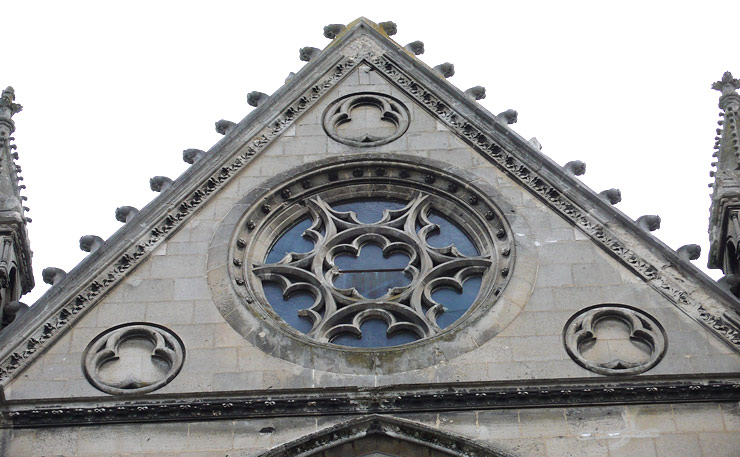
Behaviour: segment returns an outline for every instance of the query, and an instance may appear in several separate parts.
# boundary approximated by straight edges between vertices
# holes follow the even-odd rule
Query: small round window
[[[369,349],[399,346],[441,334],[454,328],[482,302],[495,300],[507,280],[511,262],[511,237],[502,216],[491,202],[462,182],[429,174],[414,173],[402,167],[376,166],[332,170],[283,188],[254,208],[242,221],[233,252],[233,272],[237,286],[248,304],[256,302],[269,315],[298,334],[322,344]]]

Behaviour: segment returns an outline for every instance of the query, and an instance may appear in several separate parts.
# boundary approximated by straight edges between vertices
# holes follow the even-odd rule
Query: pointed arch
[[[261,455],[261,457],[374,457],[378,456],[395,457],[513,457],[509,454],[483,446],[467,438],[428,427],[411,421],[380,415],[370,415],[333,426],[277,447]]]

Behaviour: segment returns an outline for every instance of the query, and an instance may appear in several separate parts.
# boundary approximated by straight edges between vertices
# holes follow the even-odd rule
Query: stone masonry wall
[[[668,334],[668,349],[664,360],[647,374],[736,372],[740,366],[740,357],[607,254],[580,232],[511,180],[378,75],[359,68],[249,166],[136,270],[4,390],[8,399],[100,396],[83,376],[80,362],[84,349],[92,338],[114,325],[137,321],[153,322],[168,327],[181,337],[186,347],[185,367],[176,379],[157,393],[297,388],[349,385],[372,386],[405,383],[597,377],[572,361],[562,345],[562,329],[569,317],[579,309],[601,303],[623,303],[644,309],[660,321]],[[496,187],[513,211],[514,227],[528,227],[529,233],[516,233],[517,251],[511,282],[503,292],[515,319],[507,328],[474,351],[429,368],[381,376],[341,374],[320,371],[272,357],[245,341],[224,319],[214,305],[206,278],[208,246],[221,220],[243,195],[266,179],[301,164],[340,154],[369,151],[345,146],[328,139],[321,126],[321,112],[337,96],[360,90],[388,93],[406,103],[411,110],[412,122],[408,132],[396,141],[376,148],[378,152],[401,153],[445,162],[469,171]]]
[[[740,442],[740,407],[736,404],[698,404],[474,411],[414,414],[397,416],[447,432],[471,438],[482,444],[518,457],[635,457],[736,457]],[[247,420],[92,426],[30,430],[5,430],[2,442],[6,457],[30,457],[56,455],[75,456],[224,457],[256,456],[274,447],[353,418],[330,416]]]

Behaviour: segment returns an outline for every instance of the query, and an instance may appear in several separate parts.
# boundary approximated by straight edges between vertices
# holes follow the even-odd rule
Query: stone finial
[[[250,106],[257,107],[269,99],[269,95],[258,91],[251,91],[247,96],[247,102]]]
[[[229,133],[235,128],[237,124],[231,121],[221,119],[215,123],[215,128],[217,132],[223,135],[227,135]]]
[[[284,82],[287,83],[295,77],[295,73],[294,72],[290,72],[286,78],[285,78]]]
[[[585,174],[586,170],[586,166],[585,162],[578,160],[574,160],[576,161],[571,161],[567,163],[562,168],[567,172],[576,176],[580,176]]]
[[[92,253],[96,252],[99,248],[103,246],[104,241],[101,237],[94,235],[85,235],[80,238],[79,242],[79,246],[82,251]]]
[[[724,290],[737,298],[740,298],[740,275],[736,274],[729,274],[717,280],[717,285],[723,290]]]
[[[301,61],[309,62],[315,58],[321,53],[320,49],[313,47],[304,47],[299,50],[299,57]]]
[[[183,161],[189,164],[193,164],[198,161],[202,159],[206,154],[206,152],[202,150],[198,149],[187,149],[183,151]]]
[[[378,23],[378,25],[388,36],[392,36],[396,34],[397,32],[397,24],[391,21],[384,21],[386,22],[382,22]]]
[[[643,215],[636,220],[637,225],[644,230],[652,232],[660,228],[661,218],[657,215]]]
[[[538,150],[542,150],[542,145],[536,137],[532,137],[532,138],[528,140],[528,143]]]
[[[1,93],[0,98],[0,116],[11,117],[21,111],[23,107],[20,104],[14,103],[15,99],[15,93],[13,87],[9,86]]]
[[[441,75],[445,78],[450,78],[455,74],[454,65],[448,62],[444,63],[436,66],[432,69]]]
[[[481,86],[475,86],[468,89],[464,92],[467,97],[473,100],[480,100],[485,99],[486,95],[485,87]]]
[[[343,24],[329,24],[323,28],[323,33],[325,38],[333,39],[343,31],[347,27]]]
[[[621,190],[614,188],[610,188],[612,189],[605,190],[599,193],[599,196],[606,200],[611,204],[614,205],[622,201]]]
[[[404,48],[415,55],[420,55],[424,54],[425,51],[424,44],[422,41],[417,40],[412,42],[405,45]]]
[[[152,191],[159,192],[163,192],[172,186],[173,180],[167,177],[163,176],[157,176],[150,178],[150,187]]]
[[[121,206],[116,209],[115,214],[116,220],[123,223],[127,223],[136,216],[140,212],[137,208],[130,206]]]
[[[740,88],[740,80],[733,78],[732,74],[729,71],[724,73],[722,79],[712,84],[712,88],[721,92],[719,103],[720,108],[724,111],[728,111],[729,108],[733,107],[737,110],[740,105],[740,95],[735,91]],[[718,128],[718,135],[720,132]]]
[[[59,268],[53,267],[46,267],[42,272],[42,278],[44,282],[50,285],[54,285],[59,283],[66,277],[67,273],[63,270]]]
[[[720,91],[722,95],[731,95],[736,94],[736,90],[740,88],[740,80],[732,77],[732,73],[728,71],[723,74],[722,80],[712,83],[712,89]]]
[[[500,113],[496,117],[496,119],[503,123],[508,124],[513,124],[517,122],[518,116],[518,111],[510,109]]]
[[[680,247],[676,251],[678,255],[683,261],[687,262],[698,259],[701,254],[701,246],[697,244],[689,244]]]

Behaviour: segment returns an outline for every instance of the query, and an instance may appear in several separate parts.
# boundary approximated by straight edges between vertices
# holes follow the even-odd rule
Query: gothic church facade
[[[12,115],[20,109],[11,90],[3,94],[0,116],[2,217],[0,279],[5,326],[0,333],[1,449],[8,456],[517,456],[736,456],[740,447],[740,347],[738,287],[736,136],[739,82],[728,75],[715,86],[722,91],[723,134],[717,144],[719,168],[712,213],[712,264],[728,274],[718,285],[691,264],[696,245],[674,251],[649,233],[660,221],[651,215],[633,221],[613,206],[620,199],[617,189],[596,193],[579,181],[580,162],[558,165],[508,126],[517,120],[513,109],[494,115],[475,102],[486,94],[481,86],[461,91],[445,80],[455,71],[449,63],[430,68],[416,56],[424,51],[420,41],[401,46],[394,42],[395,24],[359,19],[350,24],[326,26],[327,49],[302,48],[307,65],[271,96],[253,91],[248,100],[256,109],[240,122],[219,121],[216,127],[225,137],[208,151],[186,150],[183,158],[193,165],[178,179],[152,178],[158,197],[143,209],[121,207],[116,215],[125,225],[107,240],[86,236],[80,243],[91,254],[72,271],[44,270],[51,289],[27,310],[17,300],[33,286],[23,210],[12,165]]]

